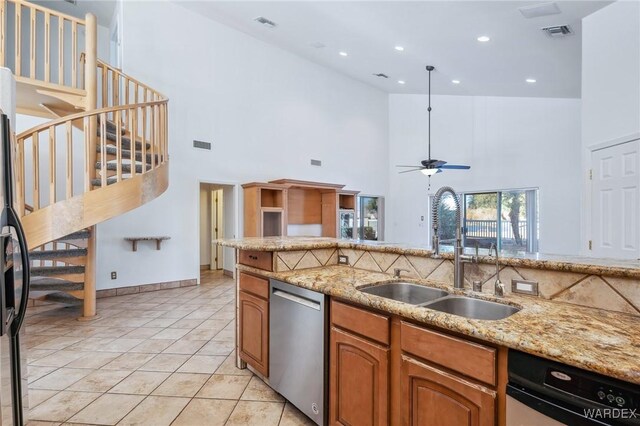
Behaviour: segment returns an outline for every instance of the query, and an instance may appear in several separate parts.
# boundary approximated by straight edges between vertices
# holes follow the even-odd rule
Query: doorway
[[[204,271],[216,271],[224,275],[233,276],[235,261],[235,254],[233,249],[226,248],[214,242],[219,239],[236,237],[236,189],[234,185],[210,183],[200,183],[199,185],[199,255],[201,278]]]

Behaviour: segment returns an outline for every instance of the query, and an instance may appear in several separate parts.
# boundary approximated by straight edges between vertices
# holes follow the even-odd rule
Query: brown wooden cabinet
[[[387,316],[377,314],[339,302],[331,301],[331,317],[332,325],[330,339],[330,418],[329,423],[333,425],[389,425],[389,373],[390,351],[388,346],[389,320]]]
[[[330,398],[330,423],[337,425],[388,425],[388,403],[389,349],[378,345],[340,330],[334,327],[331,331]]]
[[[263,376],[268,377],[269,354],[269,304],[268,300],[269,284],[267,279],[243,273],[239,273],[238,309],[238,337],[237,341],[239,357]]]
[[[495,424],[496,393],[484,387],[409,357],[403,355],[402,360],[401,380],[402,384],[402,425],[457,426],[491,426]]]
[[[401,318],[374,312],[368,309],[331,300],[330,371],[330,397],[329,408],[331,425],[475,426],[504,425],[504,387],[506,383],[506,353],[497,348],[460,336],[409,322]]]

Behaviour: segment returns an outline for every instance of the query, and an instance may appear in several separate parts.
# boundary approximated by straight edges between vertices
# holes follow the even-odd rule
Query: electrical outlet
[[[538,282],[534,281],[517,279],[512,279],[512,292],[515,293],[538,296],[539,293],[538,288]]]
[[[348,256],[344,255],[338,255],[338,264],[345,265],[349,265],[349,260]]]
[[[111,279],[113,280],[117,279],[117,273],[116,271],[112,271],[111,274]]]

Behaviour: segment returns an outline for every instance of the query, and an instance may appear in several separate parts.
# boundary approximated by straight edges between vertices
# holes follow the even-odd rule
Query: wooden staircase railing
[[[168,135],[167,98],[159,92],[109,65],[97,59],[97,25],[95,16],[88,14],[83,20],[22,0],[0,0],[0,66],[6,66],[13,70],[17,85],[17,112],[43,111],[58,118],[20,133],[15,137],[14,150],[16,209],[22,217],[29,248],[44,251],[41,255],[47,258],[50,250],[70,250],[68,246],[51,242],[85,229],[89,230],[86,251],[84,289],[68,292],[84,300],[84,317],[95,316],[95,274],[96,246],[94,225],[138,207],[162,194],[168,186]],[[51,265],[67,264],[67,259],[38,264]]]

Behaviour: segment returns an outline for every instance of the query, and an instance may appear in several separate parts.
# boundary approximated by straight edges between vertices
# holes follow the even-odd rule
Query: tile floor
[[[235,297],[233,280],[214,272],[205,272],[200,286],[158,291],[98,299],[99,320],[88,322],[77,321],[80,307],[45,306],[30,308],[26,322],[25,342],[27,346],[29,383],[29,425],[89,424],[94,425],[260,425],[312,425],[308,419],[248,370],[240,370],[235,367],[234,339],[235,333]]]

